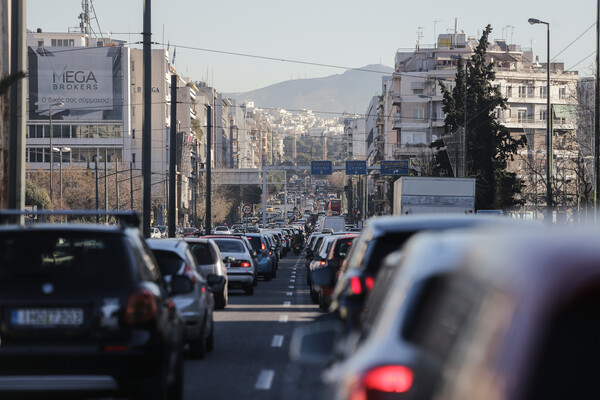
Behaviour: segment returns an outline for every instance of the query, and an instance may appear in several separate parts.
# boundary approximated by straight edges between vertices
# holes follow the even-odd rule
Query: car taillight
[[[327,264],[327,262],[325,261],[320,261],[319,264],[319,266],[326,266]]]
[[[248,262],[243,262],[239,265],[242,267],[247,268],[245,267],[249,267],[252,265]]]
[[[393,365],[377,367],[367,372],[355,386],[350,395],[350,400],[367,400],[380,398],[381,394],[404,393],[408,391],[412,386],[414,376],[412,370],[408,367]]]
[[[350,280],[350,285],[352,293],[352,294],[356,295],[360,295],[361,294],[363,290],[361,281],[359,277],[352,277]]]
[[[196,282],[196,277],[192,270],[190,266],[186,264],[184,267],[184,272],[183,270],[184,275],[188,277],[192,282],[194,285]]]
[[[158,310],[158,306],[154,296],[148,289],[140,288],[134,291],[129,297],[126,308],[124,318],[125,322],[129,324],[134,324],[148,321],[154,318]]]
[[[266,248],[264,243],[261,243],[261,250],[265,250],[265,248]]]
[[[367,289],[367,290],[371,291],[373,289],[374,285],[374,278],[369,276],[370,277],[366,277],[365,281],[365,285]]]

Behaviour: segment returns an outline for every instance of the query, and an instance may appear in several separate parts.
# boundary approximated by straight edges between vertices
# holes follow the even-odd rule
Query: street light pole
[[[50,199],[53,204],[53,147],[52,140],[53,136],[52,119],[52,106],[64,106],[64,102],[49,103],[49,139],[50,173]]]
[[[546,197],[547,211],[545,217],[547,221],[551,222],[552,220],[553,200],[552,195],[552,182],[553,178],[552,175],[553,153],[553,140],[551,132],[551,112],[550,89],[550,23],[537,19],[531,18],[527,21],[531,24],[543,24],[547,26],[547,78],[546,93],[547,103],[546,118],[547,122],[546,129]]]
[[[66,147],[63,147],[59,148],[52,148],[53,151],[55,151],[59,152],[59,184],[60,208],[62,209],[63,204],[62,199],[63,198],[62,191],[62,165],[63,157],[62,155],[63,151],[66,152],[70,152],[72,148]]]

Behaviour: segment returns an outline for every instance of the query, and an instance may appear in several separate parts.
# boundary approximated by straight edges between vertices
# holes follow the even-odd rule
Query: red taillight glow
[[[362,293],[362,285],[359,277],[352,277],[350,280],[351,289],[353,294],[356,295],[358,295]]]
[[[194,273],[190,266],[186,264],[183,271],[184,275],[188,277],[192,282],[194,285],[196,282],[196,278]]]
[[[370,277],[366,277],[365,281],[365,285],[367,289],[367,290],[371,291],[373,289],[374,285],[374,278],[369,276]]]
[[[408,391],[412,386],[414,376],[412,370],[404,366],[388,365],[390,366],[383,366],[372,369],[362,378],[362,389],[366,391],[372,390],[387,393],[403,393]],[[355,398],[353,394],[352,398]]]
[[[146,322],[154,318],[157,313],[158,309],[155,297],[149,290],[142,288],[135,290],[130,296],[127,302],[124,319],[126,323],[131,324]]]
[[[105,345],[104,348],[105,351],[110,352],[120,352],[125,351],[128,349],[127,346],[113,345],[114,346],[109,345]]]
[[[239,265],[242,267],[249,267],[252,265],[248,262],[243,262]]]
[[[265,250],[265,248],[266,248],[264,243],[261,243],[261,250]]]
[[[323,261],[320,261],[319,264],[320,266],[324,266],[327,265],[327,262]]]

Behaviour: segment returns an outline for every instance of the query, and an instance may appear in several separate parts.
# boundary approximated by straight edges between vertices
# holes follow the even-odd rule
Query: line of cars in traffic
[[[325,363],[323,399],[527,399],[594,398],[598,395],[594,376],[600,363],[600,347],[596,338],[600,330],[600,233],[597,229],[548,227],[534,222],[497,217],[433,215],[373,218],[352,244],[339,268],[334,264],[315,268],[314,260],[310,262],[310,283],[314,289],[327,288],[331,291],[329,310],[334,318],[329,321],[296,329],[290,348],[292,358],[300,361]],[[307,256],[322,259],[323,251],[310,253],[317,241],[334,243],[330,236],[317,235],[308,242]]]
[[[275,277],[279,259],[290,249],[289,236],[293,231],[266,231],[261,233],[165,239],[144,239],[139,229],[139,217],[133,212],[40,211],[35,213],[49,220],[67,214],[70,219],[83,219],[101,215],[117,222],[111,225],[83,223],[49,223],[19,224],[21,211],[2,210],[0,218],[0,398],[20,398],[24,393],[56,398],[76,394],[117,395],[137,399],[183,399],[184,351],[187,344],[191,359],[200,359],[215,346],[213,310],[227,307],[229,291],[239,288],[252,295],[260,275],[269,280]]]

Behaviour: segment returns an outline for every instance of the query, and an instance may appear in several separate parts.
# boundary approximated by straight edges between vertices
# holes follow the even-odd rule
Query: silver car
[[[213,290],[216,309],[222,309],[226,307],[228,302],[228,287],[227,270],[223,258],[217,245],[212,239],[200,238],[185,238],[184,240],[188,243],[198,262],[201,272],[206,276],[213,274],[223,277],[223,284],[213,286]]]
[[[198,359],[203,358],[207,350],[212,350],[214,346],[214,330],[213,317],[214,301],[211,287],[201,272],[194,256],[188,244],[180,239],[147,239],[146,241],[151,249],[158,263],[159,268],[166,282],[170,282],[170,278],[175,275],[182,275],[188,277],[193,283],[191,291],[173,296],[172,299],[185,321],[186,342],[189,344],[192,357]],[[215,275],[209,275],[211,283],[222,279],[215,279]]]
[[[257,277],[257,271],[252,259],[252,255],[243,241],[236,237],[228,238],[212,238],[219,248],[227,269],[228,284],[230,288],[240,288],[244,290],[247,295],[254,295],[254,287]]]

